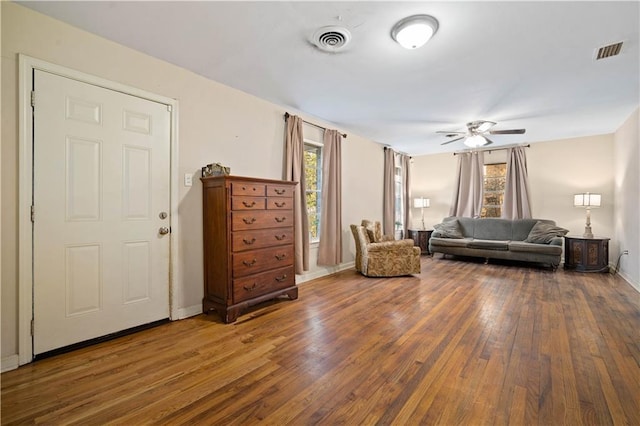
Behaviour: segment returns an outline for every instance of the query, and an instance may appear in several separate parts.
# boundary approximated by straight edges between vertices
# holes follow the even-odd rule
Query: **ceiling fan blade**
[[[493,130],[488,133],[492,134],[524,134],[526,130],[527,129],[512,129],[510,130]]]
[[[493,142],[493,141],[488,138],[485,136],[483,136],[484,138],[487,142],[484,146],[486,146],[494,143]]]
[[[461,140],[465,138],[465,136],[461,136],[463,137],[456,138],[445,142],[440,145],[446,145],[451,143],[457,141]]]
[[[435,133],[446,134],[466,134],[466,132],[464,131],[438,131]]]
[[[491,128],[498,123],[490,121],[482,120],[476,120],[478,121],[473,121],[466,124],[468,131],[472,133],[479,134],[487,132]]]

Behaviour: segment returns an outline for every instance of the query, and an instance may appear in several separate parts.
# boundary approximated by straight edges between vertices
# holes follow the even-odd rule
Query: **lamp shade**
[[[588,192],[584,193],[574,194],[574,206],[579,207],[592,208],[601,206],[601,194],[597,194]]]
[[[428,198],[420,197],[414,199],[414,208],[429,208],[430,206],[430,199]]]

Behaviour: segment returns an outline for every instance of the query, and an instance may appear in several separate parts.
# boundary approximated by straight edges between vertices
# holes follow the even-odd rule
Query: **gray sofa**
[[[554,221],[550,220],[530,219],[520,219],[514,220],[491,218],[448,217],[444,219],[442,223],[434,226],[435,229],[429,241],[429,249],[431,253],[439,253],[463,256],[479,257],[487,259],[502,259],[549,264],[555,272],[561,260],[563,240],[562,236],[566,234],[567,230],[556,226]]]

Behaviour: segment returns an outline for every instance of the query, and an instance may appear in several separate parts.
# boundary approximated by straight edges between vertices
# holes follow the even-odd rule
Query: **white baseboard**
[[[634,282],[626,273],[618,271],[617,274],[622,278],[639,293],[640,293],[640,283]]]
[[[334,267],[322,267],[314,271],[307,272],[303,275],[296,275],[296,284],[301,284],[312,280],[318,278],[330,275],[343,270],[349,269],[354,267],[355,261],[344,263]],[[184,308],[179,308],[177,311],[177,316],[176,320],[179,320],[198,315],[202,313],[202,305],[199,304]]]
[[[197,304],[199,305],[194,305],[189,307],[181,308],[180,307],[177,311],[178,315],[175,319],[179,320],[198,315],[202,313],[203,312],[202,308],[202,304]]]
[[[304,274],[296,275],[296,284],[300,284],[322,277],[326,276],[348,269],[353,268],[355,264],[355,260],[350,262],[344,263],[337,266],[331,267],[322,267],[314,271],[310,271]]]
[[[16,353],[15,355],[5,356],[7,357],[2,357],[1,362],[1,372],[5,373],[3,372],[14,370],[18,368],[19,366],[19,357]]]

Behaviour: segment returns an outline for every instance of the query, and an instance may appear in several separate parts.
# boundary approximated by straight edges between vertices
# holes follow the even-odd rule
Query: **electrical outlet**
[[[192,186],[192,176],[190,173],[186,173],[184,176],[184,186],[188,187]]]
[[[628,255],[629,253],[629,251],[627,250],[623,250],[622,253],[624,255]]]

